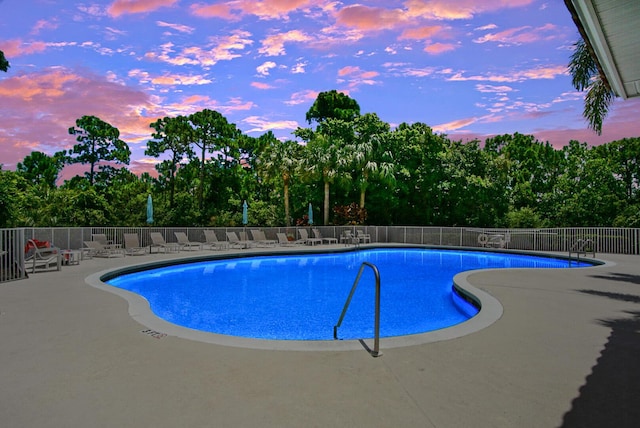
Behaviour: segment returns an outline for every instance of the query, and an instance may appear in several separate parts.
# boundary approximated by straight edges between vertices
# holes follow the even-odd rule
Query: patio
[[[640,326],[638,256],[601,254],[597,257],[616,264],[577,270],[511,270],[474,272],[468,278],[470,283],[496,297],[504,307],[502,318],[484,330],[460,338],[410,347],[385,349],[385,340],[381,339],[382,358],[372,358],[365,350],[305,352],[260,350],[222,346],[155,334],[131,318],[126,300],[85,284],[86,276],[108,268],[185,256],[181,254],[155,254],[135,257],[83,260],[80,264],[57,271],[35,274],[24,280],[0,284],[0,378],[0,413],[5,427],[110,426],[131,427],[217,426],[222,427],[259,426],[288,427],[311,426],[543,427],[560,426],[639,426],[640,412],[636,402],[640,389],[639,334]],[[191,255],[208,253],[195,251]]]

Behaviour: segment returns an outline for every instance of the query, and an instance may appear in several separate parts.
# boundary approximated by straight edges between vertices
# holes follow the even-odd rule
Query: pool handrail
[[[338,340],[338,330],[345,316],[360,279],[366,266],[370,267],[373,271],[375,276],[375,310],[374,333],[374,346],[373,350],[368,350],[373,357],[378,357],[383,354],[379,351],[380,310],[380,275],[377,267],[373,264],[369,262],[363,262],[360,268],[356,278],[346,301],[339,319],[336,325],[334,326],[333,331],[334,340]]]

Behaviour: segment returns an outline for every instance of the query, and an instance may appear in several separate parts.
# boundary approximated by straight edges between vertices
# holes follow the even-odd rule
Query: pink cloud
[[[543,26],[535,28],[533,28],[526,26],[508,29],[500,32],[487,34],[479,38],[473,40],[474,43],[483,43],[492,42],[499,43],[502,45],[517,45],[535,42],[542,40],[549,40],[557,36],[554,34],[549,34],[549,32],[556,32],[557,28],[553,25],[547,24]]]
[[[12,58],[36,53],[41,52],[45,50],[47,46],[44,42],[39,41],[31,42],[24,42],[20,39],[14,39],[12,40],[0,41],[0,50],[2,50],[7,58]]]
[[[237,4],[244,14],[249,14],[257,16],[262,19],[284,19],[288,18],[288,14],[297,10],[304,10],[316,5],[319,2],[312,0],[265,0],[261,1],[245,0],[240,0]]]
[[[206,18],[219,18],[228,20],[233,21],[237,20],[241,18],[241,13],[234,13],[230,5],[226,3],[209,4],[197,4],[191,5],[190,9],[192,14],[199,17]]]
[[[478,121],[480,119],[476,117],[467,118],[459,119],[446,123],[434,126],[432,128],[435,132],[444,133],[466,127]]]
[[[280,33],[269,36],[262,40],[262,46],[259,50],[259,53],[268,56],[277,56],[286,54],[284,46],[287,43],[298,43],[307,42],[313,40],[312,37],[299,30],[294,30],[283,33]]]
[[[185,25],[165,22],[163,21],[156,21],[156,24],[161,27],[167,27],[182,33],[188,34],[192,34],[195,30],[195,28]]]
[[[240,122],[244,123],[249,124],[252,128],[245,131],[247,133],[252,133],[259,132],[263,133],[267,131],[280,130],[294,130],[300,126],[297,121],[286,120],[284,121],[276,121],[270,120],[256,116],[248,116]]]
[[[458,45],[449,43],[433,43],[427,45],[424,49],[424,51],[432,55],[436,55],[454,50],[458,48]]]
[[[242,55],[238,52],[243,50],[254,42],[250,39],[251,33],[240,30],[234,30],[230,36],[222,36],[211,38],[210,44],[204,47],[198,46],[190,46],[182,48],[177,53],[173,43],[166,43],[160,46],[160,52],[148,52],[143,56],[150,60],[162,61],[174,65],[198,65],[205,68],[210,67],[223,60],[229,61]]]
[[[255,103],[251,101],[244,101],[240,98],[234,97],[223,103],[208,96],[196,94],[188,96],[175,103],[164,106],[162,111],[161,116],[166,116],[187,115],[205,109],[215,110],[225,115],[241,111],[248,111],[255,107]]]
[[[599,136],[588,127],[585,120],[584,127],[571,129],[561,127],[557,129],[545,130],[537,130],[533,132],[538,138],[544,141],[548,141],[556,147],[560,147],[567,144],[571,140],[576,140],[582,142],[586,142],[591,145],[598,145],[625,138],[640,137],[640,132],[637,119],[640,115],[640,100],[636,99],[632,100],[625,100],[617,99],[613,104],[610,113],[603,123],[602,135]]]
[[[57,29],[59,25],[56,19],[55,18],[51,20],[38,20],[34,26],[31,31],[31,34],[37,34],[42,30],[50,30]]]
[[[391,29],[407,23],[407,18],[404,12],[398,9],[391,9],[377,8],[361,5],[352,5],[340,9],[336,14],[336,20],[338,25],[355,28],[367,31],[376,31],[384,29]]]
[[[137,69],[129,70],[128,76],[137,79],[142,83],[151,83],[155,85],[168,86],[174,86],[183,85],[187,86],[192,85],[205,85],[213,82],[209,79],[202,75],[189,75],[173,74],[167,73],[161,76],[152,76],[147,72]]]
[[[495,0],[489,1],[467,0],[458,0],[454,1],[448,0],[407,0],[404,4],[408,11],[408,15],[412,17],[419,17],[424,19],[447,20],[472,19],[477,13],[502,10],[500,9],[526,6],[532,4],[535,0]]]
[[[542,66],[527,70],[512,71],[506,74],[500,74],[490,73],[483,75],[464,76],[464,72],[453,72],[449,78],[446,79],[449,81],[478,81],[501,82],[517,82],[529,80],[546,79],[553,79],[561,75],[565,75],[568,73],[566,65],[561,65],[557,66]]]
[[[169,7],[174,5],[179,0],[116,0],[108,7],[107,11],[111,16],[116,17],[127,14],[131,14],[146,13],[154,11],[163,7]]]
[[[359,78],[366,79],[370,79],[378,76],[380,73],[373,71],[364,71],[359,68],[361,67],[353,66],[346,66],[338,70],[338,75],[342,77],[347,75]]]
[[[500,94],[510,92],[514,90],[512,87],[504,85],[500,86],[477,84],[476,86],[476,90],[483,93],[496,93]]]
[[[529,130],[517,129],[490,134],[475,132],[471,130],[467,132],[459,131],[447,135],[453,140],[470,141],[476,139],[483,142],[487,139],[497,134],[518,132],[533,135],[541,142],[548,142],[557,149],[564,147],[572,140],[586,143],[592,146],[600,145],[625,138],[636,138],[640,136],[636,117],[640,116],[640,100],[631,100],[614,102],[611,113],[604,121],[602,136],[598,135],[587,127],[586,121],[584,127],[572,128],[561,126],[554,129],[533,129]],[[481,122],[494,122],[486,117]]]
[[[375,71],[362,71],[359,67],[355,66],[348,66],[341,68],[338,72],[338,77],[348,77],[348,84],[349,89],[356,91],[357,87],[361,85],[375,85],[380,83],[372,79],[379,75],[379,73]],[[340,78],[339,82],[344,82]]]
[[[158,117],[151,115],[142,117],[140,111],[155,111],[156,107],[147,94],[106,80],[102,77],[88,74],[79,74],[70,70],[61,68],[50,68],[38,72],[18,75],[0,80],[0,96],[5,102],[0,105],[0,114],[11,126],[0,126],[0,157],[7,166],[14,166],[32,151],[36,150],[51,154],[57,151],[71,148],[75,143],[73,137],[68,134],[68,128],[74,126],[76,120],[84,115],[94,115],[120,129],[122,138],[129,143],[138,141],[149,134],[149,123]]]
[[[413,28],[404,30],[398,38],[399,40],[408,39],[418,40],[429,39],[443,31],[445,27],[441,26],[425,26],[418,28]]]
[[[317,6],[317,2],[313,0],[264,0],[260,1],[246,0],[239,0],[222,3],[208,4],[199,3],[191,6],[191,12],[193,15],[205,18],[218,18],[235,21],[246,15],[253,15],[265,20],[276,19],[288,19],[288,15],[292,12],[299,10],[307,11],[312,7]]]
[[[285,104],[290,105],[297,105],[305,103],[313,102],[317,97],[319,93],[318,91],[308,90],[293,93],[288,101],[285,101]]]
[[[360,68],[356,66],[347,66],[342,68],[338,71],[338,75],[340,76],[344,76],[346,75],[355,73],[360,71]]]
[[[275,87],[271,85],[266,83],[260,82],[253,82],[252,81],[251,86],[257,89],[264,90],[272,89]]]

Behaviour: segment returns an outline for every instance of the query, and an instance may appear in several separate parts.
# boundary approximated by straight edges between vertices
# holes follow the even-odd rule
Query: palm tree
[[[392,180],[394,169],[393,158],[390,152],[383,149],[382,141],[390,129],[388,124],[380,120],[375,113],[368,113],[355,119],[355,137],[352,144],[347,145],[345,152],[349,154],[355,172],[359,174],[358,181],[358,185],[360,192],[360,201],[359,205],[362,210],[365,206],[365,197],[370,178],[378,177],[387,180]]]
[[[306,146],[305,163],[301,165],[305,172],[311,177],[322,178],[324,189],[324,225],[329,224],[330,202],[330,186],[336,179],[348,177],[347,170],[348,160],[343,147],[340,143],[340,139],[335,137],[331,138],[324,134],[315,132],[314,136]]]
[[[263,174],[269,179],[273,179],[277,177],[282,179],[283,185],[285,216],[285,222],[287,226],[291,225],[290,207],[289,198],[289,189],[296,167],[300,162],[300,153],[302,146],[293,141],[287,141],[283,143],[276,140],[274,143],[266,147],[265,150],[258,160],[258,167]]]
[[[571,56],[569,66],[569,70],[572,77],[572,83],[575,88],[580,91],[587,91],[583,115],[588,123],[590,128],[600,135],[602,131],[602,124],[604,119],[607,115],[611,104],[615,98],[615,94],[610,87],[606,80],[599,71],[597,63],[584,40],[581,38],[574,44],[575,48],[574,52]]]

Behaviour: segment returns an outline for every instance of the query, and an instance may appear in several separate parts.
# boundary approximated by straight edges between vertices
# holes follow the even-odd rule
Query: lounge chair
[[[253,247],[256,242],[252,239],[251,239],[246,231],[242,231],[237,233],[238,236],[240,241],[249,243],[250,247]]]
[[[321,240],[321,242],[329,244],[335,243],[335,244],[339,243],[337,238],[329,237],[323,237],[318,229],[312,229],[315,238]]]
[[[247,240],[241,240],[235,232],[226,232],[226,234],[229,244],[230,247],[243,248],[247,248],[251,247],[252,243]]]
[[[355,245],[359,244],[360,240],[349,230],[345,230],[341,236],[340,237],[340,243],[344,242],[345,246],[351,244]]]
[[[54,247],[52,248],[38,248],[36,243],[32,240],[28,240],[28,243],[31,248],[25,258],[25,269],[31,268],[31,273],[35,273],[37,269],[44,270],[55,268],[57,271],[61,270],[62,262],[62,255],[59,249]]]
[[[161,233],[157,232],[151,232],[150,237],[152,241],[152,245],[150,247],[150,253],[152,250],[152,248],[157,248],[159,253],[161,248],[164,253],[170,252],[179,252],[181,246],[177,243],[167,243]]]
[[[193,249],[202,250],[202,244],[203,243],[199,242],[190,241],[187,236],[186,233],[182,232],[174,232],[175,235],[179,245],[181,249],[186,249],[190,250]]]
[[[371,243],[371,238],[370,234],[366,233],[365,232],[361,230],[357,230],[357,235],[356,235],[359,241],[363,243]]]
[[[265,234],[263,231],[259,230],[251,230],[251,234],[256,244],[256,245],[261,246],[271,247],[276,245],[277,241],[267,239]]]
[[[216,249],[229,249],[229,243],[225,241],[218,241],[216,233],[212,230],[204,230],[205,240],[205,245],[209,246],[209,248],[213,250]]]
[[[109,240],[107,239],[106,234],[92,234],[92,240],[98,242],[103,246],[108,249],[117,249],[121,248],[121,245],[114,242],[115,241]]]
[[[145,255],[147,252],[147,248],[140,245],[138,235],[137,233],[124,233],[125,254],[130,255]]]
[[[281,246],[293,246],[297,245],[295,241],[290,241],[285,233],[277,233],[276,235],[278,239],[278,244]]]
[[[95,257],[106,257],[108,258],[113,257],[124,256],[124,252],[123,249],[111,246],[107,247],[97,241],[84,241],[84,245],[88,248],[88,255],[90,258]]]
[[[300,241],[308,245],[322,244],[322,239],[314,238],[310,238],[306,229],[298,229],[298,232],[300,236]]]

